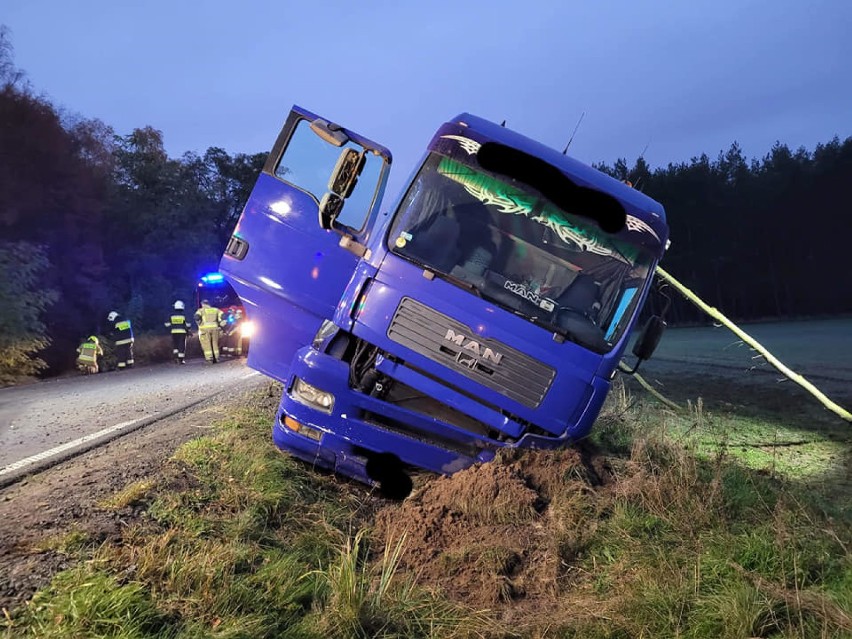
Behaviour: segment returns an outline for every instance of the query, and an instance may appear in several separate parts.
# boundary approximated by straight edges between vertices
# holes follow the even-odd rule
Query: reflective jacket
[[[86,365],[97,365],[97,355],[104,355],[100,345],[88,340],[79,346],[77,350],[78,354],[77,362]]]
[[[221,309],[214,307],[200,307],[195,314],[195,320],[200,330],[212,330],[217,329],[223,325],[223,315]]]
[[[186,319],[185,315],[175,312],[177,313],[171,315],[169,319],[164,325],[170,329],[171,334],[185,334],[189,332],[190,326]]]
[[[230,311],[224,315],[224,332],[229,336],[238,331],[243,318],[242,313],[238,311]]]
[[[115,345],[130,344],[134,343],[134,337],[130,321],[119,315],[116,318],[114,322],[114,326],[110,329],[109,336],[113,341]]]

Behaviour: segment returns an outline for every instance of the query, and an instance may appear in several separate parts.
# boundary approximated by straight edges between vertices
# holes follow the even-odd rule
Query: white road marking
[[[138,418],[132,420],[126,421],[87,435],[21,460],[0,469],[0,476],[19,470],[37,462],[50,458],[60,453],[74,448],[85,443],[99,438],[111,433],[121,430],[138,422],[146,418]]]
[[[48,459],[92,441],[127,428],[145,419],[157,418],[161,413],[154,414],[126,421],[87,435],[13,463],[0,469],[0,478],[42,461]],[[238,378],[242,381],[260,374],[257,370]],[[190,407],[216,395],[215,393],[189,404]],[[167,416],[185,409],[185,406],[167,413]]]

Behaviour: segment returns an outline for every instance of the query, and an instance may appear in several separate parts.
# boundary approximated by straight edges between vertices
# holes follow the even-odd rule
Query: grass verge
[[[599,637],[717,637],[852,638],[852,537],[848,507],[813,497],[813,477],[832,477],[828,468],[802,474],[794,464],[756,465],[731,444],[733,437],[764,437],[766,426],[727,415],[721,421],[696,403],[687,415],[678,415],[638,400],[618,387],[601,415],[587,459],[575,451],[512,453],[449,478],[429,479],[403,504],[383,503],[362,487],[317,474],[274,449],[268,438],[275,393],[262,391],[221,421],[210,434],[183,445],[157,478],[134,483],[100,504],[104,508],[142,507],[145,517],[125,530],[120,540],[95,546],[74,530],[51,541],[49,546],[81,559],[0,624],[6,637],[103,637],[188,639],[206,637]],[[821,493],[841,502],[850,496],[836,486]]]
[[[565,606],[575,603],[583,613],[561,626],[561,637],[852,637],[852,536],[849,485],[825,480],[843,474],[840,447],[827,457],[811,456],[797,464],[787,446],[778,446],[771,457],[758,458],[747,453],[772,433],[794,438],[800,435],[779,421],[707,414],[699,400],[682,416],[616,392],[594,437],[602,447],[622,451],[623,458],[614,460],[614,477],[609,485],[573,508],[574,524],[593,531],[564,558],[578,576],[566,592]],[[815,492],[814,478],[823,483]],[[576,520],[586,515],[586,525]]]
[[[178,449],[160,476],[131,484],[99,505],[103,508],[144,507],[145,517],[125,530],[121,540],[85,550],[85,540],[74,532],[51,539],[50,547],[84,554],[76,567],[59,574],[25,606],[8,614],[0,626],[6,637],[68,638],[73,637],[173,638],[220,637],[281,637],[468,636],[476,615],[394,575],[401,546],[372,552],[361,529],[368,521],[373,505],[366,489],[316,474],[278,451],[269,442],[270,391],[264,389],[221,421],[210,435],[190,441]]]

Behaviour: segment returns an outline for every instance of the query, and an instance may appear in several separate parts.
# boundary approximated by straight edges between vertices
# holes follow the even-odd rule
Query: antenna
[[[567,154],[567,151],[570,146],[579,127],[585,115],[585,110],[581,115],[574,129],[568,142],[563,150],[562,154],[565,155]]]
[[[644,156],[649,147],[651,142],[651,138],[650,137],[637,160],[644,159]],[[641,192],[641,189],[639,189],[639,185],[642,179],[640,176],[632,186]]]

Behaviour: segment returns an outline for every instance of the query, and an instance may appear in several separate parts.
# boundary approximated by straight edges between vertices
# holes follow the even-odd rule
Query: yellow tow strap
[[[804,388],[815,397],[827,408],[845,420],[852,423],[852,414],[829,398],[810,382],[801,375],[795,372],[786,366],[757,341],[737,326],[717,309],[706,304],[700,298],[661,267],[657,267],[656,273],[696,306],[728,328],[744,342],[753,348],[781,373]],[[664,403],[669,403],[667,399]]]

